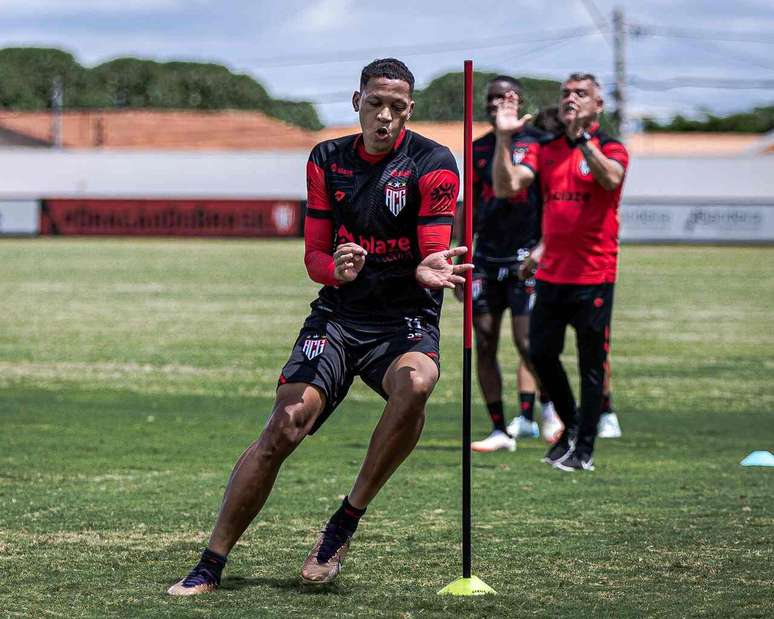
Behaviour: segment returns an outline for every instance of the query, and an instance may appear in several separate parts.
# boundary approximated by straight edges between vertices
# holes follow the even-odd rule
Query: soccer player
[[[593,470],[593,451],[602,405],[604,370],[607,355],[618,252],[618,212],[623,181],[628,163],[628,153],[623,145],[600,131],[598,120],[604,104],[600,87],[594,75],[575,73],[562,83],[559,107],[560,116],[565,128],[564,134],[534,149],[517,162],[511,158],[511,136],[521,130],[531,116],[519,117],[517,93],[507,93],[499,105],[496,117],[496,143],[493,175],[495,192],[500,198],[516,195],[531,185],[538,173],[543,203],[542,230],[544,249],[537,268],[536,300],[531,317],[529,339],[530,355],[540,381],[548,390],[566,429],[543,460],[561,470]],[[581,390],[581,401],[579,410],[560,358],[567,325],[572,325],[576,332]]]
[[[386,400],[384,411],[374,431],[361,469],[348,495],[324,527],[301,569],[302,582],[317,585],[336,578],[360,519],[376,494],[417,444],[424,422],[426,402],[439,377],[439,319],[444,287],[453,289],[472,264],[453,265],[451,259],[468,251],[463,247],[448,249],[459,184],[455,159],[448,149],[403,127],[413,111],[413,75],[401,61],[389,58],[374,61],[362,70],[359,87],[351,99],[363,132],[320,143],[312,151],[307,166],[308,203],[305,224],[305,264],[310,278],[323,285],[279,378],[273,411],[259,438],[239,458],[229,478],[219,516],[200,560],[188,576],[168,589],[171,595],[194,595],[216,589],[229,552],[264,505],[284,460],[308,434],[314,434],[342,401],[356,375]]]
[[[622,432],[618,417],[612,406],[611,377],[611,363],[610,353],[608,350],[608,358],[605,364],[605,372],[602,411],[598,425],[597,438],[621,438]],[[549,106],[540,110],[534,121],[536,127],[556,137],[564,134],[565,128],[560,116],[558,106]],[[537,266],[538,257],[542,250],[542,246],[536,248],[522,264],[520,268],[520,275],[524,280],[533,276]],[[543,427],[544,438],[548,438]],[[556,435],[548,435],[552,437]]]
[[[522,360],[527,359],[530,302],[535,280],[523,281],[518,276],[519,265],[528,256],[540,237],[539,224],[539,195],[534,191],[524,191],[508,199],[497,198],[493,192],[491,169],[495,146],[495,133],[490,132],[473,142],[474,174],[474,228],[476,235],[474,254],[473,299],[474,325],[476,338],[477,373],[481,390],[493,425],[491,433],[483,440],[472,442],[473,451],[490,452],[501,449],[515,450],[517,436],[538,436],[538,427],[534,420],[535,382],[527,367],[519,371],[520,414],[507,426],[502,393],[502,377],[497,355],[502,319],[506,308],[510,309],[512,338]],[[486,111],[493,129],[498,102],[508,92],[514,92],[520,103],[524,100],[521,83],[513,77],[502,75],[489,80],[486,90]],[[517,159],[544,136],[540,132],[528,126],[512,136],[512,157]],[[543,404],[544,426],[550,425],[553,414],[549,404]],[[458,211],[458,231],[462,231],[462,219]],[[463,290],[459,286],[456,297],[461,300]]]

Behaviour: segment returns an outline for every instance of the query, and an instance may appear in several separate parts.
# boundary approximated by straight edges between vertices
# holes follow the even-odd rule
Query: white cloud
[[[55,15],[104,14],[148,13],[182,8],[187,4],[184,0],[3,0],[2,5],[2,11],[6,17],[38,17]],[[201,4],[201,0],[189,0],[188,4]]]
[[[292,24],[297,31],[312,34],[316,34],[332,30],[338,30],[355,26],[354,4],[353,0],[321,0],[314,3],[301,13],[297,20]]]

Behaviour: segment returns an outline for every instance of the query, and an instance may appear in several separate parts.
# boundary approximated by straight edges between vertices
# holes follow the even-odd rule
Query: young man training
[[[416,445],[424,423],[426,402],[439,377],[439,319],[444,288],[455,288],[472,264],[452,265],[451,259],[467,252],[466,247],[448,248],[459,185],[456,162],[448,149],[404,128],[413,110],[413,75],[401,61],[389,58],[374,61],[362,70],[359,87],[351,101],[359,117],[362,133],[320,143],[312,150],[307,167],[308,203],[305,225],[305,264],[310,277],[323,285],[280,376],[272,414],[258,439],[241,455],[231,474],[217,521],[200,561],[188,575],[169,589],[171,595],[193,595],[214,590],[219,584],[228,553],[265,504],[283,462],[307,435],[315,432],[342,401],[356,375],[386,400],[384,411],[374,431],[362,467],[348,495],[324,527],[301,569],[302,582],[312,584],[330,583],[338,574],[361,516],[377,493]]]

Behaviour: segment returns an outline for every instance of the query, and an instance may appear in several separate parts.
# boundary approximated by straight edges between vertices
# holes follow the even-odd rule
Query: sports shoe
[[[541,416],[542,426],[541,431],[543,440],[549,444],[555,444],[564,430],[564,426],[555,409],[551,401],[543,404]]]
[[[558,441],[550,448],[542,460],[542,462],[552,465],[562,462],[570,457],[574,453],[575,445],[575,439],[570,439],[562,435]]]
[[[522,415],[520,415],[515,417],[507,427],[507,431],[512,437],[521,438],[536,438],[540,436],[540,432],[537,422],[533,420],[529,420]]]
[[[516,439],[501,430],[494,430],[487,438],[477,441],[471,443],[471,450],[484,453],[492,452],[501,449],[506,449],[511,452],[515,451],[516,447]]]
[[[175,596],[191,596],[214,591],[220,585],[220,577],[212,572],[205,564],[199,562],[184,579],[178,582],[168,589],[167,594]]]
[[[620,438],[622,433],[618,418],[615,412],[601,414],[597,428],[597,436],[600,438]]]
[[[329,522],[319,536],[314,547],[305,560],[301,572],[301,578],[304,584],[319,585],[328,583],[334,580],[341,570],[341,566],[349,548],[352,536],[351,532],[338,524],[333,522]]]
[[[553,467],[559,470],[568,472],[579,471],[594,471],[593,459],[589,456],[586,460],[576,452],[573,451],[565,460],[554,462]]]

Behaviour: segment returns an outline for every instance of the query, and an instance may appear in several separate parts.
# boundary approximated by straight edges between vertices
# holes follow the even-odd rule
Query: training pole
[[[439,593],[464,596],[496,593],[493,589],[472,574],[472,539],[471,535],[472,521],[471,496],[471,386],[472,364],[472,271],[465,273],[463,326],[462,427],[462,578],[456,580],[442,589]],[[472,245],[473,202],[472,197],[472,129],[473,107],[473,62],[467,59],[464,63],[464,152],[463,171],[464,245],[469,249],[463,258],[465,262],[471,263],[473,254]]]

